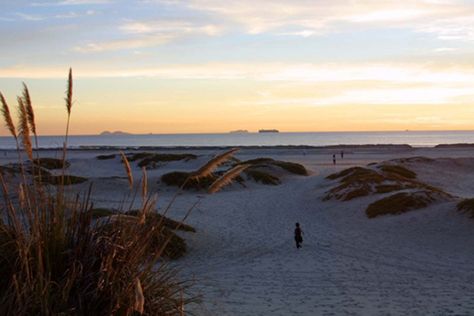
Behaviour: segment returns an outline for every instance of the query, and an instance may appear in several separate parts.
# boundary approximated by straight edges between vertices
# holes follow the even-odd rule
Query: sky
[[[218,133],[241,129],[252,130],[275,128],[286,132],[320,131],[448,130],[472,130],[474,125],[474,0],[273,0],[269,1],[249,0],[230,1],[212,0],[45,0],[0,0],[0,88],[11,108],[16,107],[16,95],[20,95],[23,81],[28,85],[33,102],[39,133],[45,135],[63,134],[66,122],[64,99],[68,69],[72,66],[74,78],[74,102],[71,123],[71,134],[95,134],[107,130],[120,130],[135,133]],[[2,125],[0,135],[8,135]]]

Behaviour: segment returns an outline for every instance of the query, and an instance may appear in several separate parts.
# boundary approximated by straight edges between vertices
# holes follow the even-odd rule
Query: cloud
[[[204,12],[216,18],[221,18],[230,27],[234,23],[244,28],[246,32],[250,34],[271,33],[306,37],[330,32],[349,31],[362,27],[391,28],[398,28],[409,29],[415,32],[432,34],[441,40],[472,40],[474,36],[474,4],[458,1],[437,0],[387,1],[362,0],[358,1],[342,0],[325,1],[321,0],[292,1],[288,0],[259,1],[249,0],[226,2],[218,0],[190,0],[184,5],[194,10]],[[173,2],[179,6],[183,6],[183,2]]]
[[[40,7],[55,6],[71,6],[84,5],[105,4],[111,3],[111,1],[109,0],[62,0],[64,1],[52,2],[35,2],[30,5],[33,6]]]
[[[40,21],[45,19],[45,17],[39,15],[35,15],[22,13],[16,13],[16,17],[17,16],[23,20],[28,21]]]
[[[108,41],[93,42],[78,46],[74,47],[74,51],[83,53],[100,52],[110,51],[125,50],[133,50],[139,48],[162,45],[174,39],[174,37],[165,35],[156,35],[154,36],[145,36],[138,38],[125,39]]]
[[[237,63],[233,64],[217,63],[207,64],[171,65],[142,68],[122,66],[110,68],[75,65],[74,78],[118,78],[147,77],[165,80],[220,80],[222,87],[233,87],[233,80],[250,82],[257,88],[254,92],[236,101],[235,105],[256,106],[323,106],[346,105],[427,105],[468,104],[474,97],[474,89],[471,84],[474,80],[474,67],[460,67],[420,65],[415,63],[395,64],[289,64],[277,63],[253,64]],[[0,78],[66,78],[67,67],[38,67],[24,65],[0,69]]]
[[[122,39],[96,42],[91,42],[75,47],[74,50],[80,52],[85,53],[109,51],[126,50],[149,47],[159,46],[180,38],[200,35],[211,36],[215,36],[221,34],[222,30],[217,25],[211,24],[204,24],[197,22],[174,20],[165,20],[163,21],[154,21],[150,22],[136,21],[130,21],[125,23],[119,27]]]

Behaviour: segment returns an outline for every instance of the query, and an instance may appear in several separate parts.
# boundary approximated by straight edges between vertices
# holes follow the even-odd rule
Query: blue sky
[[[0,58],[0,89],[12,103],[22,81],[29,83],[45,133],[60,133],[63,117],[54,117],[61,101],[67,69],[73,67],[76,80],[77,121],[73,128],[76,133],[94,133],[104,129],[126,129],[136,132],[220,132],[235,128],[257,129],[269,125],[288,131],[328,130],[421,129],[469,129],[474,115],[472,104],[474,92],[474,1],[434,0],[390,1],[344,0],[276,1],[158,0],[129,1],[91,0],[29,1],[20,0],[1,2],[0,33],[3,42]],[[98,114],[100,118],[92,126],[86,119]],[[336,119],[337,125],[324,125],[324,118]],[[362,114],[346,118],[347,111]],[[209,119],[214,110],[220,118]]]

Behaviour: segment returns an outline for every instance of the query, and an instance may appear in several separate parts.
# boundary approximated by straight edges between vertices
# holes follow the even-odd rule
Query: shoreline
[[[424,149],[470,149],[474,148],[474,143],[454,143],[452,144],[439,144],[432,146],[414,146],[407,144],[345,144],[321,146],[301,145],[251,145],[207,146],[115,146],[89,145],[68,147],[67,151],[98,151],[135,150],[223,150],[235,148],[246,149],[299,149],[303,150],[308,149],[325,149],[342,150],[365,149],[394,149],[401,150]],[[34,151],[50,151],[63,150],[63,147],[41,147],[37,148],[34,148]],[[16,151],[16,148],[0,148],[0,152]]]

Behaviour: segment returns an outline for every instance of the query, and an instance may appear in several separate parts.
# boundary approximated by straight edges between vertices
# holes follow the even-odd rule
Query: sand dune
[[[188,241],[189,254],[173,263],[180,268],[182,278],[196,278],[195,292],[202,295],[202,303],[191,307],[197,315],[469,315],[474,309],[474,300],[471,294],[474,290],[474,252],[473,220],[457,212],[455,206],[459,198],[474,197],[474,148],[379,150],[375,148],[353,149],[333,166],[331,150],[276,148],[257,149],[251,148],[240,151],[236,157],[242,160],[264,157],[301,163],[311,172],[307,177],[288,174],[282,175],[282,185],[268,186],[248,181],[244,185],[235,184],[214,195],[192,190],[181,195],[169,216],[179,219],[191,204],[200,199],[199,205],[187,221],[198,230],[195,234],[181,233]],[[459,197],[447,202],[436,203],[425,209],[396,216],[383,216],[368,220],[364,212],[367,205],[379,198],[371,195],[345,202],[321,200],[332,184],[325,176],[352,166],[364,166],[369,163],[416,156],[428,157],[434,160],[409,161],[402,163],[417,173],[419,180]],[[128,188],[120,159],[97,160],[96,156],[106,152],[98,151],[72,151],[69,157],[71,174],[85,176],[90,181],[74,186],[79,190],[84,189],[93,181],[95,206],[119,207]],[[159,183],[162,174],[172,171],[192,171],[215,154],[215,150],[189,150],[176,151],[197,154],[197,159],[188,161],[176,161],[158,164],[156,169],[149,170],[149,190],[159,194],[159,208],[167,204],[176,189]],[[303,249],[296,250],[293,239],[293,228],[296,221],[301,223],[304,234]],[[131,164],[136,177],[140,176],[140,169],[135,162]],[[41,156],[54,157],[54,152],[42,151]],[[14,155],[10,153],[1,162],[6,163]]]

